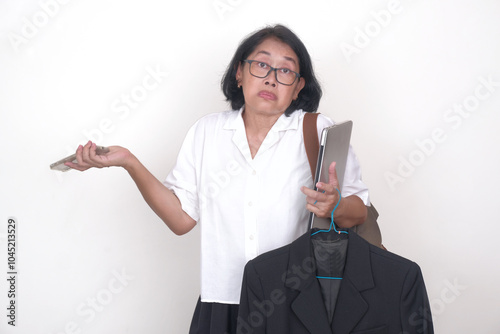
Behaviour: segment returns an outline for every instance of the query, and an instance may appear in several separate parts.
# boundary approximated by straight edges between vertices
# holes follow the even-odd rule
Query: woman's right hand
[[[191,218],[182,208],[181,204],[177,196],[144,167],[140,162],[128,149],[118,146],[109,146],[109,152],[99,155],[96,154],[97,145],[89,141],[85,146],[79,146],[76,152],[77,163],[68,162],[64,164],[76,170],[83,171],[93,167],[98,168],[117,166],[125,168],[136,184],[141,193],[148,204],[153,210],[175,234],[180,235],[187,233],[196,225],[196,221]]]
[[[109,146],[109,152],[99,155],[96,154],[96,144],[90,141],[84,146],[80,145],[77,149],[76,154],[77,163],[69,162],[65,163],[66,166],[80,171],[84,171],[92,167],[99,168],[115,166],[121,167],[125,167],[132,157],[132,155],[128,149],[118,146]]]

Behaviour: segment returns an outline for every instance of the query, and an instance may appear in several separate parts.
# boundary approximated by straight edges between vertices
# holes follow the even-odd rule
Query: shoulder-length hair
[[[297,99],[293,101],[284,113],[288,116],[296,110],[301,109],[308,112],[316,112],[322,95],[322,90],[314,74],[312,63],[308,52],[305,46],[299,38],[288,28],[282,25],[275,25],[266,27],[253,33],[243,40],[237,49],[221,81],[221,87],[226,99],[234,110],[240,109],[245,103],[242,89],[237,87],[236,73],[239,64],[249,56],[254,51],[256,47],[266,39],[272,37],[276,38],[289,46],[295,53],[299,60],[300,75],[305,81],[305,86],[300,92]]]

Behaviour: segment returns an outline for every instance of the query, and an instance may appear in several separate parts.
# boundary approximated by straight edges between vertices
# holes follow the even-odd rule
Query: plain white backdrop
[[[497,311],[500,307],[498,221],[499,155],[500,95],[500,2],[493,0],[466,1],[462,0],[265,1],[261,0],[133,1],[24,0],[0,2],[0,263],[1,333],[52,334],[69,333],[187,333],[199,290],[199,228],[182,237],[175,236],[147,206],[125,171],[116,168],[62,173],[49,170],[49,164],[69,154],[90,138],[101,145],[125,145],[162,181],[172,167],[187,129],[202,115],[229,109],[220,90],[220,79],[241,39],[267,24],[283,23],[296,32],[309,50],[325,94],[319,111],[338,121],[350,119],[354,122],[352,143],[362,166],[364,179],[380,215],[379,222],[388,250],[418,262],[422,269],[431,303],[436,333],[500,333]],[[16,328],[7,324],[7,218],[17,219],[17,247]]]

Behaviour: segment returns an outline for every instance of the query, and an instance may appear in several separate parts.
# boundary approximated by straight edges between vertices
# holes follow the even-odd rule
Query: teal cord
[[[317,199],[313,204],[314,206],[317,202]],[[325,190],[323,190],[322,193],[325,193]]]
[[[331,222],[330,226],[328,230],[319,230],[311,234],[311,236],[321,232],[330,232],[332,229],[332,227],[334,231],[339,234],[342,233],[348,234],[348,232],[346,231],[338,231],[335,226],[334,219],[334,213],[338,206],[342,198],[340,191],[337,187],[336,189],[339,195],[339,199],[333,210],[331,214]]]
[[[316,278],[323,279],[327,279],[338,280],[342,280],[342,278],[340,277],[330,277],[320,276],[316,276]]]

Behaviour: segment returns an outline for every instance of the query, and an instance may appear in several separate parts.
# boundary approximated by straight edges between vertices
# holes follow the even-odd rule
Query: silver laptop
[[[326,128],[322,132],[319,150],[317,166],[314,185],[315,183],[320,182],[328,183],[329,176],[328,171],[330,165],[334,160],[336,163],[336,170],[339,183],[339,190],[342,190],[349,147],[353,123],[352,121],[345,121]],[[331,218],[320,218],[311,213],[310,212],[309,227],[314,228],[328,229],[331,222]],[[314,189],[317,190],[316,186]]]

